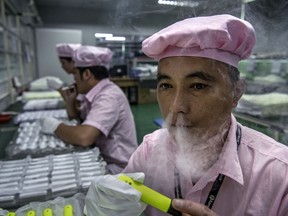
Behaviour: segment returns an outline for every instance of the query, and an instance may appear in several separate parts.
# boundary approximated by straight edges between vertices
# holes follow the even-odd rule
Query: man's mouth
[[[193,126],[191,125],[186,124],[188,125],[185,124],[184,125],[182,124],[170,124],[171,127],[184,128],[190,128]]]

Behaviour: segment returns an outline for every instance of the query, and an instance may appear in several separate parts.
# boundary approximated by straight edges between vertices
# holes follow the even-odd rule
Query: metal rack
[[[38,22],[34,19],[35,13],[35,8],[30,6],[28,1],[6,0],[0,0],[0,27],[2,30],[0,33],[0,65],[1,63],[0,72],[0,111],[4,110],[8,106],[15,101],[17,94],[22,89],[32,80],[35,78],[34,34],[34,30],[33,26]]]

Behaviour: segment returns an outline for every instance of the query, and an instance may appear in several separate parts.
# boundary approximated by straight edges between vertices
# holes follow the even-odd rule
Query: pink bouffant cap
[[[75,50],[73,57],[75,67],[84,67],[101,66],[108,67],[113,55],[112,51],[108,48],[99,47],[93,46],[82,46]]]
[[[81,46],[81,44],[73,44],[65,43],[61,43],[56,45],[56,50],[57,52],[59,57],[68,57],[72,58],[74,50]]]
[[[175,23],[163,29],[146,39],[142,43],[142,50],[148,57],[159,60],[167,57],[178,56],[189,56],[209,58],[237,67],[240,60],[245,59],[249,57],[256,42],[256,38],[254,29],[252,25],[246,21],[240,19],[233,16],[224,14],[225,15],[218,15],[202,17],[189,18]]]

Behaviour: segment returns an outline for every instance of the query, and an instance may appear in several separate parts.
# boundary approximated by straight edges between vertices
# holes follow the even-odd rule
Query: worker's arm
[[[101,133],[98,129],[92,126],[87,125],[83,125],[71,126],[61,123],[57,128],[54,133],[62,140],[68,143],[80,146],[85,147],[92,145],[94,143]]]
[[[42,119],[40,120],[40,124],[42,133],[49,134],[56,134],[59,138],[65,142],[76,145],[80,146],[85,147],[92,145],[94,143],[101,133],[98,129],[92,126],[86,125],[81,125],[73,126],[67,125],[63,123],[59,120],[52,117],[47,117],[49,118]]]

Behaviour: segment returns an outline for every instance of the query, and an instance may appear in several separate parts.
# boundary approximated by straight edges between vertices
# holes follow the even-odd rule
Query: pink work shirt
[[[237,124],[236,119],[232,115],[232,122],[228,136],[220,156],[216,163],[193,185],[191,177],[180,172],[180,184],[183,198],[204,204],[212,186],[212,185],[220,172],[226,176],[215,200],[212,210],[221,216],[288,216],[288,147],[259,132],[241,125],[242,132],[241,143],[237,152],[236,135]],[[174,188],[175,188],[174,168],[175,154],[173,144],[166,129],[160,129],[151,134],[145,136],[143,142],[132,156],[123,172],[145,172],[145,178],[144,184],[171,198],[175,198]],[[148,206],[145,211],[146,216],[156,216],[167,215],[152,207]],[[188,163],[182,166],[189,166]]]
[[[131,111],[129,103],[123,91],[116,85],[108,79],[102,80],[85,95],[81,112],[85,118],[83,125],[89,125],[95,127],[103,133],[96,140],[95,144],[100,150],[101,154],[108,165],[108,169],[112,174],[116,174],[122,171],[125,166],[126,166],[129,159],[138,146],[137,142],[135,125],[133,115]]]

